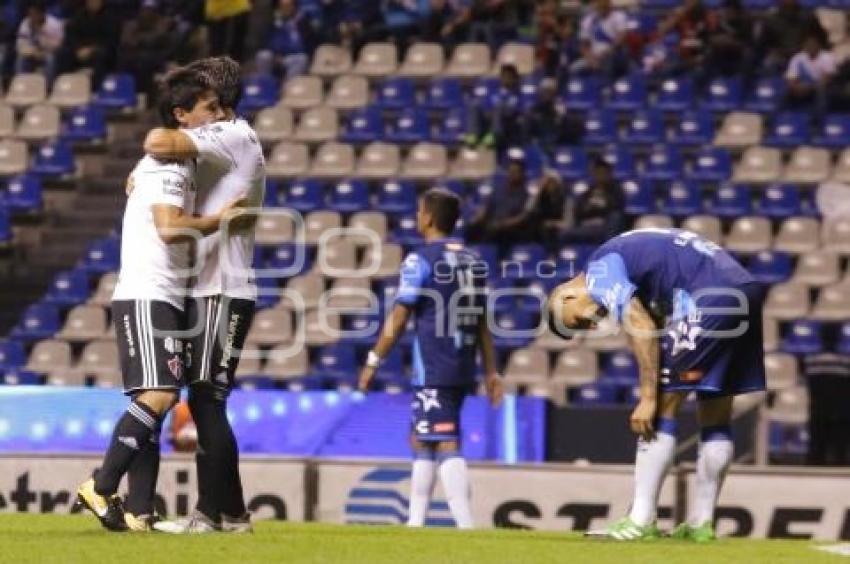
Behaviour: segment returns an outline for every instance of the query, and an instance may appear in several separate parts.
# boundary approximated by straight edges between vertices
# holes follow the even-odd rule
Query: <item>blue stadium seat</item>
[[[495,327],[493,327],[494,339],[495,346],[499,348],[510,349],[522,348],[528,346],[533,340],[536,327],[536,314],[524,311],[514,310],[495,315]]]
[[[2,383],[6,385],[25,385],[29,386],[36,385],[43,385],[45,382],[45,376],[42,374],[21,369],[14,369],[5,372],[2,377]]]
[[[586,144],[595,145],[602,145],[617,142],[617,130],[615,117],[610,111],[596,110],[589,110],[586,115],[585,120],[585,135],[582,141]]]
[[[825,117],[821,130],[812,138],[813,145],[833,149],[840,149],[850,145],[850,114],[830,114]]]
[[[453,78],[434,78],[430,82],[425,100],[423,105],[430,110],[447,110],[455,108],[461,108],[465,107],[464,100],[463,88],[460,80]]]
[[[105,140],[107,133],[107,128],[106,119],[102,108],[95,105],[90,105],[74,109],[72,113],[66,121],[63,126],[61,137],[64,141],[90,143]]]
[[[748,269],[757,281],[767,284],[778,284],[786,281],[791,277],[793,266],[793,262],[790,255],[777,251],[762,251],[751,257],[748,264]]]
[[[396,143],[414,143],[426,141],[430,138],[430,127],[428,117],[424,110],[417,107],[404,108],[387,131],[385,135],[386,140]]]
[[[657,30],[658,24],[658,18],[656,15],[640,11],[638,12],[630,12],[627,14],[628,18],[627,26],[629,31],[635,33],[643,35],[651,35]]]
[[[376,205],[376,209],[390,214],[410,214],[416,212],[416,200],[417,194],[415,185],[411,182],[403,180],[392,179],[384,182],[379,186],[378,191]]]
[[[500,278],[501,271],[499,257],[499,249],[496,245],[488,244],[474,244],[469,246],[469,248],[477,252],[483,262],[487,264],[488,274],[488,278],[491,279]]]
[[[586,245],[561,245],[555,258],[556,262],[556,272],[558,277],[562,279],[571,279],[586,269],[588,260],[594,249],[590,246]]]
[[[622,385],[630,385],[635,383],[638,379],[638,364],[633,354],[628,351],[616,351],[608,355],[603,364],[600,374],[600,378],[606,381],[613,382]]]
[[[666,79],[662,83],[654,107],[666,112],[678,112],[683,111],[691,107],[694,99],[694,91],[693,82],[690,77],[675,77]]]
[[[0,245],[7,245],[13,240],[13,235],[8,207],[0,207]]]
[[[366,143],[381,140],[384,134],[384,124],[380,109],[372,106],[356,110],[350,116],[346,126],[340,136],[340,140],[347,143]]]
[[[265,207],[278,207],[278,202],[282,202],[284,197],[280,185],[279,181],[267,177],[263,205]]]
[[[725,183],[719,187],[715,192],[709,207],[712,214],[716,215],[723,218],[733,218],[741,216],[750,215],[753,207],[751,193],[749,187],[741,185],[729,183]]]
[[[346,380],[356,379],[356,375],[359,367],[357,361],[355,348],[350,343],[338,343],[324,346],[319,350],[314,368],[316,374],[326,378],[345,381]]]
[[[80,304],[87,300],[91,293],[88,273],[83,270],[78,269],[74,270],[60,272],[53,280],[44,299],[45,303],[61,306],[71,306]]]
[[[73,153],[70,146],[64,142],[59,140],[55,140],[46,143],[40,147],[36,154],[32,165],[29,170],[33,173],[45,176],[58,177],[73,174],[76,168]]]
[[[112,74],[105,77],[99,90],[94,94],[93,99],[94,103],[105,108],[116,110],[134,109],[137,105],[135,78],[129,74]]]
[[[337,182],[330,190],[329,203],[328,208],[341,213],[349,213],[363,211],[369,208],[369,189],[367,184],[364,180],[358,179],[348,179]]]
[[[261,109],[275,105],[280,100],[280,84],[273,76],[265,74],[254,74],[244,80],[241,100],[238,109],[241,112],[255,112]]]
[[[464,107],[457,107],[448,109],[439,123],[436,131],[433,135],[433,140],[439,143],[449,145],[455,145],[461,143],[464,136],[469,133],[469,121],[467,111]]]
[[[601,81],[598,77],[590,76],[573,76],[568,81],[566,87],[565,99],[566,105],[569,109],[584,111],[602,107]]]
[[[770,421],[769,426],[769,432],[768,451],[770,457],[792,456],[796,459],[805,456],[808,452],[809,436],[807,423],[803,423],[779,421]]]
[[[804,215],[803,204],[799,189],[795,185],[777,184],[767,187],[761,197],[759,203],[759,214],[773,218],[784,218],[794,216]]]
[[[256,277],[257,295],[256,306],[257,310],[272,308],[280,302],[280,289],[277,277],[261,276]]]
[[[467,188],[465,184],[462,180],[450,178],[443,178],[435,185],[454,193],[463,200],[467,198]]]
[[[715,135],[715,129],[712,116],[710,112],[703,110],[684,111],[679,117],[672,131],[670,142],[688,146],[697,145],[708,145],[712,143]]]
[[[495,271],[488,268],[488,274],[491,274],[487,281],[487,286],[490,297],[488,300],[488,306],[495,315],[510,313],[517,310],[517,302],[516,295],[513,293],[516,287],[516,279],[502,277],[501,268]]]
[[[644,177],[651,180],[668,181],[677,179],[681,177],[683,172],[683,163],[681,155],[679,151],[675,146],[659,144],[653,147],[647,158],[644,173]]]
[[[664,141],[664,125],[662,117],[659,111],[655,110],[638,110],[632,116],[622,140],[630,144],[656,144]]]
[[[44,303],[37,303],[28,307],[21,318],[19,322],[13,329],[10,336],[14,339],[25,341],[30,341],[43,339],[51,337],[60,329],[60,319],[58,307]]]
[[[615,383],[611,382],[594,382],[577,387],[570,395],[570,402],[575,405],[584,406],[607,405],[613,405],[619,403],[619,391],[620,387]]]
[[[378,85],[376,103],[380,108],[397,110],[416,106],[415,87],[413,81],[407,78],[397,77],[392,77],[384,80]]]
[[[612,88],[611,96],[607,104],[608,108],[619,111],[634,111],[645,106],[647,99],[647,91],[645,78],[639,74],[633,74],[618,79],[613,83]]]
[[[6,204],[11,211],[15,213],[21,213],[34,214],[41,211],[43,204],[42,187],[41,180],[36,176],[32,174],[24,174],[13,177],[9,180],[5,196],[5,200]]]
[[[257,375],[239,375],[236,379],[235,383],[238,389],[247,391],[260,390],[272,390],[276,389],[276,383],[273,377]]]
[[[422,242],[422,238],[417,229],[417,223],[415,215],[403,215],[397,219],[396,224],[393,230],[393,240],[398,243],[404,246],[411,246],[416,245]]]
[[[539,313],[546,302],[549,295],[556,285],[560,283],[559,279],[551,276],[537,278],[522,288],[523,293],[517,296],[516,305],[519,310],[532,313]],[[542,270],[542,274],[549,274],[551,270],[550,267]]]
[[[587,177],[588,173],[588,158],[584,148],[577,146],[561,146],[554,149],[553,164],[555,169],[564,181],[569,181],[583,179]]]
[[[0,341],[0,372],[17,369],[25,365],[27,361],[24,347],[22,343],[15,340],[5,339]]]
[[[775,0],[743,0],[742,4],[743,4],[744,9],[754,11],[764,11],[769,9],[775,6]]]
[[[655,213],[656,209],[655,194],[652,186],[650,182],[638,179],[639,180],[627,180],[622,182],[622,186],[625,196],[626,201],[625,210],[627,214],[636,216]]]
[[[325,208],[325,190],[323,185],[320,181],[310,178],[295,180],[290,186],[285,201],[285,205],[302,213],[306,213]],[[284,194],[288,190],[282,190]]]
[[[764,145],[784,148],[790,148],[807,143],[810,136],[809,114],[794,112],[786,112],[780,114],[774,118],[768,133],[763,140]]]
[[[482,77],[477,79],[471,89],[470,98],[472,103],[477,107],[485,111],[489,111],[493,109],[495,101],[500,89],[500,82],[498,78],[492,77]]]
[[[508,278],[529,280],[537,278],[537,270],[542,262],[546,257],[546,253],[542,246],[537,244],[521,244],[512,246],[506,255],[502,262],[502,273]]]
[[[529,76],[522,80],[520,91],[520,101],[521,107],[525,110],[530,110],[536,103],[538,99],[539,87],[539,82],[536,76]]]
[[[824,351],[824,345],[822,335],[822,327],[819,322],[807,319],[793,321],[787,329],[780,345],[780,350],[793,354],[812,354]]]
[[[730,178],[732,173],[732,161],[731,156],[727,150],[717,147],[707,147],[702,150],[694,157],[693,167],[689,177],[695,180],[706,182],[719,182],[724,181]]]
[[[344,320],[344,327],[346,330],[345,342],[355,345],[371,346],[375,343],[380,332],[383,320],[382,316],[376,314],[374,315],[357,315],[347,316]]]
[[[625,146],[621,144],[611,144],[604,148],[602,155],[603,159],[612,167],[613,176],[619,180],[635,177],[637,171],[634,157],[630,150]]]
[[[741,106],[742,100],[742,87],[741,80],[735,76],[731,78],[715,78],[709,84],[706,90],[702,106],[706,109],[717,112],[727,112],[732,111]]]
[[[503,156],[501,166],[506,167],[509,160],[522,160],[528,177],[534,178],[539,177],[542,173],[543,169],[547,163],[547,158],[544,152],[536,145],[528,145],[524,147],[513,147],[508,149]]]
[[[660,211],[665,214],[678,217],[684,217],[699,214],[703,208],[702,195],[701,190],[699,185],[692,181],[683,180],[685,181],[675,181],[669,185],[666,197]]]
[[[275,269],[290,272],[289,277],[295,276],[303,273],[309,270],[312,266],[312,256],[309,247],[305,247],[303,243],[284,243],[273,249],[265,263],[265,268]]]
[[[93,273],[104,273],[118,270],[120,263],[120,246],[118,240],[113,238],[106,238],[94,242],[90,244],[82,260],[81,267],[87,271]]]
[[[384,389],[389,385],[404,386],[408,379],[405,373],[403,358],[402,347],[394,347],[386,357],[385,356],[375,374],[375,379]]]
[[[779,110],[785,97],[785,90],[786,88],[784,79],[780,77],[769,77],[759,79],[751,92],[744,106],[746,110],[764,113],[773,113]]]
[[[841,325],[836,345],[836,352],[843,354],[850,354],[850,322],[846,322]]]

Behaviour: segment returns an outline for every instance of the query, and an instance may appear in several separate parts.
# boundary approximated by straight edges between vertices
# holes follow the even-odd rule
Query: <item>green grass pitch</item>
[[[625,544],[585,539],[579,535],[506,530],[463,532],[451,530],[408,530],[401,527],[375,527],[259,522],[253,535],[231,535],[219,534],[189,537],[154,534],[122,534],[103,531],[92,516],[1,514],[0,519],[0,562],[122,563],[217,564],[227,562],[362,564],[476,564],[480,563],[587,564],[710,564],[733,563],[808,564],[849,561],[845,558],[813,550],[813,541],[780,541],[722,540],[709,545],[695,545],[667,539],[650,542]]]

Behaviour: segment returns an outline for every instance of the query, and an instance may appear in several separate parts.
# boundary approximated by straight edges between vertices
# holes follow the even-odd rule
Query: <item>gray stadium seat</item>
[[[836,182],[846,183],[850,183],[850,148],[845,148],[840,154],[832,172],[832,180]]]
[[[293,241],[295,234],[295,226],[291,217],[278,213],[264,213],[259,216],[256,225],[255,236],[255,240],[258,245],[264,245],[271,246]],[[267,211],[275,211],[273,207]]]
[[[45,104],[32,105],[26,110],[22,119],[18,125],[16,136],[21,139],[28,141],[42,141],[58,137],[60,130],[60,113],[58,108],[54,106]]]
[[[294,130],[292,110],[281,106],[274,106],[260,110],[254,120],[254,129],[258,137],[262,143],[272,143],[290,139]]]
[[[462,180],[476,180],[490,177],[495,172],[496,166],[495,154],[491,150],[483,149],[472,149],[466,148],[460,150],[450,169],[449,176]]]
[[[323,99],[323,89],[322,80],[316,76],[298,76],[290,79],[285,83],[283,90],[283,95],[280,101],[281,105],[292,109],[301,110],[320,105]]]
[[[100,387],[114,387],[121,384],[121,371],[117,346],[115,342],[107,340],[93,340],[86,345],[74,370],[82,375],[83,380],[86,376],[93,376]]]
[[[772,227],[770,222],[767,218],[759,217],[741,217],[734,221],[730,231],[725,240],[725,246],[730,250],[734,252],[745,253],[754,253],[770,249],[772,240]]]
[[[748,148],[744,153],[740,161],[735,167],[733,178],[734,182],[760,184],[765,184],[779,181],[782,171],[782,159],[781,152],[777,149],[756,146]]]
[[[353,276],[357,268],[357,264],[356,245],[347,239],[335,238],[323,245],[319,245],[317,258],[315,268],[318,273],[330,278]]]
[[[341,324],[339,315],[325,310],[323,311],[314,309],[306,312],[302,317],[302,321],[304,329],[305,342],[311,346],[323,346],[336,342],[339,338]]]
[[[489,73],[491,66],[491,57],[489,48],[486,44],[480,43],[465,43],[456,47],[448,64],[444,72],[444,75],[465,78],[474,78]]]
[[[832,45],[841,45],[847,38],[847,30],[848,24],[846,12],[837,9],[823,8],[817,8],[816,14],[821,25],[827,33],[829,43]]]
[[[586,348],[578,348],[571,350],[566,350],[558,355],[552,374],[553,381],[571,386],[580,386],[595,381],[598,376],[598,358],[596,353]]]
[[[434,180],[439,178],[445,176],[448,170],[448,157],[446,148],[441,145],[430,143],[418,143],[412,147],[404,164],[402,170],[402,176],[409,179],[426,181],[427,180]]]
[[[779,251],[796,254],[801,254],[811,252],[817,249],[820,245],[820,225],[817,219],[808,217],[793,217],[785,220],[781,226],[774,242],[774,249]]]
[[[11,176],[23,173],[28,169],[28,156],[27,145],[22,141],[10,139],[0,139],[0,176]]]
[[[292,340],[293,335],[292,312],[278,308],[272,308],[259,311],[255,315],[246,340],[246,346],[251,345],[262,345],[271,346],[286,343]]]
[[[325,283],[324,279],[321,275],[314,271],[309,273],[294,277],[289,280],[286,286],[286,291],[282,295],[279,307],[300,310],[302,303],[304,309],[315,308],[319,304],[322,293],[325,291]]]
[[[117,281],[117,272],[108,272],[100,277],[97,287],[93,295],[89,298],[88,303],[92,305],[107,307],[111,304],[112,298]]]
[[[845,255],[850,255],[850,218],[837,217],[835,218],[827,218],[824,222],[822,228],[822,241],[824,249]]]
[[[400,168],[401,160],[399,147],[395,145],[379,142],[375,142],[367,145],[363,150],[357,165],[356,176],[368,179],[385,179],[394,177],[398,175]]]
[[[72,363],[72,353],[70,344],[64,341],[53,339],[48,339],[37,342],[29,356],[25,369],[29,371],[46,374],[61,371],[70,371]]]
[[[721,244],[723,239],[721,222],[719,218],[715,216],[705,215],[689,216],[682,224],[682,228],[698,234],[705,239],[713,242],[717,244]]]
[[[810,286],[825,286],[837,282],[841,276],[839,256],[833,252],[820,250],[814,252],[801,254],[798,259],[792,279],[793,282]]]
[[[81,305],[73,308],[69,313],[63,328],[57,335],[57,337],[68,341],[77,342],[89,341],[95,339],[102,338],[107,330],[107,314],[103,307],[92,305]]]
[[[826,181],[832,174],[831,156],[827,149],[807,147],[800,147],[794,151],[786,167],[782,178],[783,182],[798,184],[815,184]]]
[[[715,138],[714,145],[729,148],[738,149],[760,144],[763,133],[763,125],[762,118],[759,114],[739,112],[731,112],[725,116],[722,125]]]
[[[549,329],[547,324],[544,324],[543,328],[539,336],[534,340],[533,345],[535,348],[539,348],[555,352],[564,350],[577,348],[581,342],[581,337],[576,337],[570,340],[565,340],[553,334]]]
[[[363,107],[368,105],[370,96],[368,79],[362,76],[352,75],[342,75],[335,79],[325,102],[327,106],[340,110],[350,110]]]
[[[332,77],[343,74],[351,70],[352,62],[350,50],[340,46],[331,44],[322,44],[314,53],[310,70],[310,74],[322,77]]]
[[[426,78],[439,74],[443,69],[445,62],[445,58],[442,44],[435,43],[427,43],[423,42],[413,44],[408,50],[404,61],[398,71],[398,75],[411,78]]]
[[[775,395],[774,402],[768,413],[769,420],[779,422],[800,424],[804,423],[808,420],[809,402],[808,393],[806,388],[802,386],[794,386],[778,391]]]
[[[279,346],[274,348],[269,351],[266,362],[262,370],[262,374],[280,381],[284,381],[305,376],[309,371],[309,360],[307,348],[303,345],[298,347],[288,346]]]
[[[515,350],[511,353],[505,370],[505,378],[506,382],[512,382],[518,384],[532,384],[547,380],[550,372],[548,352],[542,349],[528,348]]]
[[[315,245],[319,243],[322,234],[329,229],[342,227],[342,220],[340,214],[335,211],[315,211],[308,214],[305,219],[305,242],[311,245]]]
[[[796,356],[786,353],[772,353],[765,355],[765,359],[766,381],[768,390],[773,391],[783,390],[792,388],[798,385],[798,366]]]
[[[15,129],[15,117],[14,110],[11,106],[1,103],[0,104],[0,138],[13,136]]]
[[[88,105],[91,100],[91,80],[88,74],[81,72],[62,74],[55,79],[49,99],[49,103],[61,108],[71,108]]]
[[[253,376],[261,374],[262,360],[262,352],[260,348],[252,346],[252,347],[245,346],[240,357],[238,365],[235,374],[237,381],[242,377]],[[250,389],[250,385],[246,388],[243,384],[243,389]]]
[[[773,318],[767,316],[763,316],[763,340],[764,350],[767,352],[772,352],[778,350],[780,342],[780,332],[779,321]]]
[[[820,320],[838,322],[850,319],[850,283],[846,282],[841,282],[820,289],[817,299],[811,313],[811,317]]]
[[[371,289],[370,278],[359,276],[337,278],[333,283],[326,296],[326,303],[327,307],[343,310],[357,310],[364,311],[370,308],[373,303],[378,304],[378,297],[372,293]]]
[[[336,111],[332,108],[325,106],[319,106],[308,110],[302,114],[297,128],[295,134],[295,140],[311,143],[315,143],[332,140],[336,138],[338,133],[338,119]]]
[[[535,59],[534,48],[532,45],[519,43],[509,43],[504,45],[500,48],[493,66],[492,73],[497,74],[501,66],[509,64],[515,66],[520,75],[527,75],[532,73],[535,69]]]
[[[269,177],[276,178],[289,178],[303,175],[308,172],[310,162],[307,144],[297,143],[292,143],[284,141],[275,145],[266,163],[266,172]]]
[[[810,307],[810,297],[808,287],[794,283],[786,283],[772,286],[769,291],[764,306],[764,312],[765,316],[781,320],[792,320],[805,317],[809,313]]]
[[[599,351],[612,351],[626,349],[628,345],[626,333],[623,329],[618,327],[609,320],[605,319],[596,330],[586,332],[582,341],[584,346],[592,350]]]
[[[41,103],[45,101],[47,96],[47,85],[45,75],[38,73],[19,73],[13,77],[5,98],[6,104],[19,108]]]
[[[371,237],[364,233],[360,234],[355,232],[350,232],[346,233],[346,239],[354,244],[358,246],[371,246],[375,241],[379,245],[386,239],[387,233],[387,219],[383,212],[359,212],[352,215],[348,222],[348,227],[372,232],[375,237]]]
[[[360,269],[370,268],[374,268],[373,265],[377,265],[377,269],[369,275],[374,279],[380,279],[393,278],[398,276],[403,258],[403,250],[401,246],[395,243],[385,243],[378,247],[369,247],[366,252],[360,264]]]
[[[333,179],[348,177],[353,173],[355,160],[354,149],[351,145],[330,141],[320,146],[314,159],[310,172],[311,176]]]
[[[640,216],[635,223],[635,229],[647,229],[658,228],[662,229],[675,227],[673,220],[670,216],[655,214],[654,214]]]
[[[398,66],[398,51],[396,45],[392,43],[368,43],[360,52],[358,60],[353,69],[352,73],[366,76],[372,78],[379,78],[391,75],[395,72]]]

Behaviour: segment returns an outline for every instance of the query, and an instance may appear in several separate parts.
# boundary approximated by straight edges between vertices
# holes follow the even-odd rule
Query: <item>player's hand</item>
[[[135,185],[134,178],[131,173],[128,177],[125,184],[125,192],[128,197],[131,195],[135,188]]]
[[[502,378],[497,374],[489,375],[485,380],[485,389],[490,402],[493,407],[498,407],[502,402],[504,394],[504,390]]]
[[[646,440],[650,440],[654,438],[654,420],[656,415],[657,403],[656,399],[644,399],[640,400],[630,418],[630,425],[633,432]]]
[[[366,366],[361,371],[358,381],[358,390],[364,393],[368,392],[371,383],[375,375],[376,369]]]
[[[220,213],[222,223],[226,224],[229,231],[237,231],[245,229],[252,228],[256,221],[256,215],[248,212],[247,208],[249,204],[247,198],[243,196],[232,200],[223,207]]]

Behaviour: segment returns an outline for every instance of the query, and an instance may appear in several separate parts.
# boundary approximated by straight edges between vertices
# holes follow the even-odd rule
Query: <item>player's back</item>
[[[454,240],[439,240],[421,245],[406,259],[405,268],[410,268],[412,262],[422,261],[415,266],[421,277],[419,294],[413,305],[416,325],[413,354],[413,384],[419,386],[468,386],[474,383],[476,374],[476,354],[480,321],[486,313],[486,265],[476,253]]]

